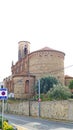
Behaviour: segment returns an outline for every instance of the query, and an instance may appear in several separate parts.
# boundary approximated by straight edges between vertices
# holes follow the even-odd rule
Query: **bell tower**
[[[18,42],[18,60],[20,60],[26,56],[30,53],[30,42],[26,41],[22,41]]]

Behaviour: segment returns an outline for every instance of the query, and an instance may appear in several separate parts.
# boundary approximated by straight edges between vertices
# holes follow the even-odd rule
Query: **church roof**
[[[65,75],[65,78],[72,78],[73,80],[73,76]]]
[[[34,51],[29,54],[31,54],[35,52],[44,51],[53,51],[63,53],[65,56],[65,53],[61,51],[56,50],[49,47],[45,47],[43,48],[42,48],[38,50]]]
[[[45,47],[40,50],[54,50],[54,49],[47,47]]]

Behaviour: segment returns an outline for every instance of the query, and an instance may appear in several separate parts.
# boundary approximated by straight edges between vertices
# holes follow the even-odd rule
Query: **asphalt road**
[[[8,120],[9,118],[9,122],[12,123],[12,124],[20,127],[20,130],[73,130],[73,123],[67,122],[59,122],[47,120],[42,119],[38,118],[29,117],[23,116],[19,115],[21,116],[9,114],[4,114],[4,118],[5,116]]]

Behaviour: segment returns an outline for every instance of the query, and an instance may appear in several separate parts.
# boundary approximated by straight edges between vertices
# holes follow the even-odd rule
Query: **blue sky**
[[[18,42],[23,40],[25,41],[29,41],[31,44],[31,51],[33,51],[37,50],[46,46],[54,49],[62,51],[66,54],[65,57],[65,67],[72,65],[73,65],[73,50],[72,46],[73,42],[73,0],[4,0],[0,1],[0,61],[1,59],[0,66],[0,81],[11,74],[11,64],[13,60],[14,62],[15,63],[18,59]],[[65,74],[67,74],[73,76],[73,67],[70,67],[65,70]]]

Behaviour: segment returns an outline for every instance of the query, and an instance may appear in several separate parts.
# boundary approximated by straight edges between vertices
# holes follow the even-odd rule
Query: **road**
[[[73,123],[72,123],[66,122],[68,123],[64,122],[52,121],[43,119],[30,117],[23,116],[19,115],[21,116],[9,114],[4,114],[4,118],[5,116],[8,120],[9,118],[10,123],[11,123],[17,126],[21,127],[20,130],[73,130]]]

